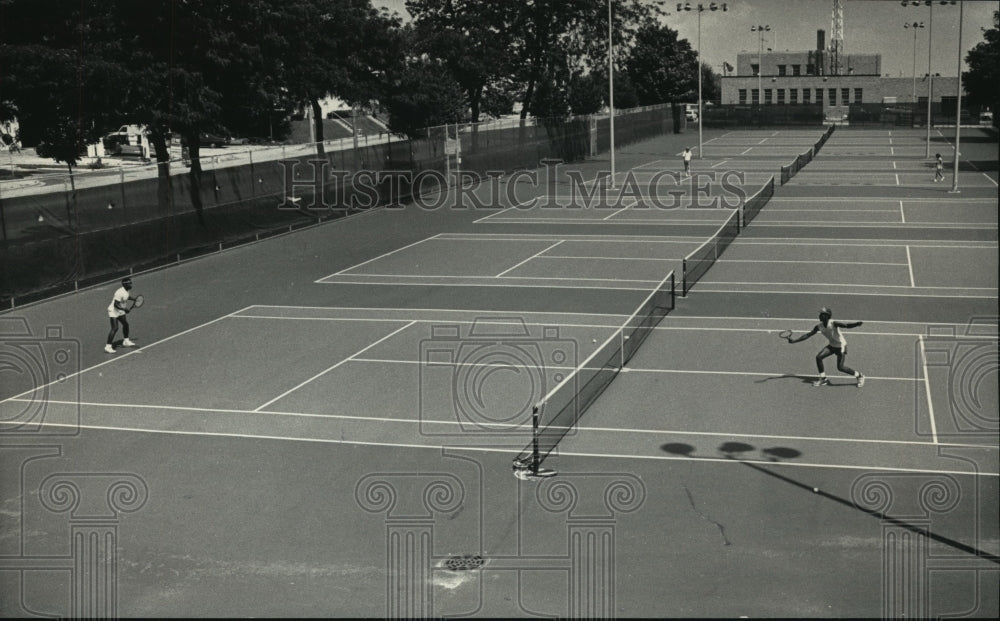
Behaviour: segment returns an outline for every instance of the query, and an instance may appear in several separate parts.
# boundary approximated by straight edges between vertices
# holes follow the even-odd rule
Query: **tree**
[[[965,91],[968,95],[969,103],[981,106],[989,106],[994,113],[994,124],[997,125],[996,113],[1000,107],[1000,96],[997,86],[1000,81],[1000,11],[995,11],[993,15],[993,28],[984,31],[984,40],[971,49],[965,59],[969,67],[969,71],[963,73],[963,84]]]
[[[414,50],[443,60],[455,81],[465,90],[469,103],[472,122],[477,123],[488,91],[496,100],[498,84],[512,73],[516,16],[519,10],[518,3],[492,0],[407,0],[406,7],[414,19]]]
[[[411,59],[404,68],[390,74],[386,94],[381,103],[389,113],[389,127],[395,132],[403,133],[412,138],[426,137],[425,128],[467,120],[468,104],[465,91],[452,77],[443,63],[427,58],[416,57]]]
[[[647,23],[636,33],[634,45],[625,62],[626,71],[635,87],[640,106],[668,102],[677,102],[692,98],[692,93],[696,98],[697,88],[697,57],[687,40],[680,39],[677,31],[659,24]]]
[[[365,105],[377,97],[380,77],[402,54],[393,31],[398,27],[398,20],[374,9],[368,0],[340,0],[336,3],[325,0],[269,0],[263,4],[269,8],[259,31],[264,36],[265,58],[275,59],[280,83],[288,97],[311,108],[315,130],[317,154],[323,155],[323,118],[320,101],[331,94],[353,105]]]

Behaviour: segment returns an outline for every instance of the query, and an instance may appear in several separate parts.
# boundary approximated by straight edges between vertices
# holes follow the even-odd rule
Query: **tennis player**
[[[136,344],[129,339],[130,326],[125,316],[130,312],[129,302],[136,300],[129,293],[133,286],[131,278],[124,278],[121,282],[121,287],[115,291],[112,302],[107,308],[110,321],[110,330],[104,352],[115,353],[113,342],[118,329],[119,322],[121,324],[124,338],[121,346],[132,347]]]
[[[837,321],[831,321],[832,315],[831,308],[823,307],[819,314],[820,323],[816,324],[811,331],[806,333],[795,339],[788,338],[788,343],[796,343],[806,340],[817,333],[821,333],[827,338],[828,344],[816,355],[816,362],[819,373],[819,377],[813,382],[814,387],[829,385],[829,381],[825,372],[823,360],[832,355],[837,355],[837,369],[843,373],[849,374],[857,378],[857,386],[862,387],[865,382],[865,375],[850,368],[844,364],[847,354],[847,342],[840,330],[845,329],[851,329],[861,326],[863,322],[844,323]]]
[[[941,154],[938,152],[935,156],[935,174],[934,183],[944,179],[943,172],[943,160]]]
[[[690,148],[685,148],[683,155],[684,172],[686,176],[690,176],[690,165],[692,157],[692,152]]]

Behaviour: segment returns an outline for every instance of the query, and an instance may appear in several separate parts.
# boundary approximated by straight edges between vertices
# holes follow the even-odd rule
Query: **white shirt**
[[[836,324],[833,320],[830,320],[825,328],[821,323],[817,326],[819,330],[828,340],[831,347],[840,348],[845,348],[847,344],[845,338]]]
[[[115,306],[115,302],[120,302],[124,305],[128,300],[130,296],[129,292],[123,287],[119,287],[114,294],[112,302],[108,307],[108,312],[110,317],[118,317],[126,314],[124,310],[120,310]]]
[[[692,157],[692,153],[690,150],[686,150],[683,155],[683,158],[685,162],[689,162],[690,161]]]

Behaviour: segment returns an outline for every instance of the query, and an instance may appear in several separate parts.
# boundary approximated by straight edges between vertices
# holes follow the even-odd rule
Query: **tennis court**
[[[907,138],[919,156],[887,153],[889,132],[837,129],[812,162],[759,206],[765,183],[824,133],[816,131],[711,132],[692,171],[732,171],[746,175],[736,206],[691,209],[694,188],[662,179],[689,201],[676,209],[651,208],[648,196],[624,195],[611,207],[583,198],[575,206],[543,186],[475,209],[459,194],[447,208],[377,210],[133,277],[147,304],[132,316],[138,348],[103,355],[103,309],[116,285],[106,285],[5,314],[39,332],[56,325],[71,357],[51,382],[27,373],[4,375],[0,421],[25,433],[0,433],[6,469],[21,476],[3,482],[4,521],[31,533],[18,556],[65,554],[75,517],[37,499],[53,475],[78,482],[124,473],[142,481],[143,503],[117,523],[119,612],[125,616],[446,616],[875,616],[898,604],[896,588],[919,595],[925,614],[997,615],[998,567],[997,211],[989,175],[964,170],[961,195],[933,182],[916,134]],[[822,336],[790,346],[777,333],[809,331],[820,306],[833,306],[836,320],[865,322],[846,333],[850,365],[866,374],[864,387],[826,360],[832,386],[812,387]],[[66,611],[66,572],[24,569],[0,555],[6,611]],[[621,150],[616,181],[679,172],[679,153],[691,137],[668,135]],[[549,422],[558,436],[541,462],[559,473],[551,478],[516,478],[511,465]],[[537,407],[573,403],[572,416],[536,421]],[[607,161],[574,166],[591,184],[607,172]],[[893,573],[902,558],[921,558],[918,571]],[[709,180],[704,195],[721,197],[723,182]]]

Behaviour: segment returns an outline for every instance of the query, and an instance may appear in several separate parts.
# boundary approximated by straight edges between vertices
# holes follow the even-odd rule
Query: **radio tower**
[[[841,75],[841,65],[843,61],[844,50],[843,31],[843,0],[833,0],[832,27],[832,31],[830,44],[831,66],[831,73],[834,75]]]

